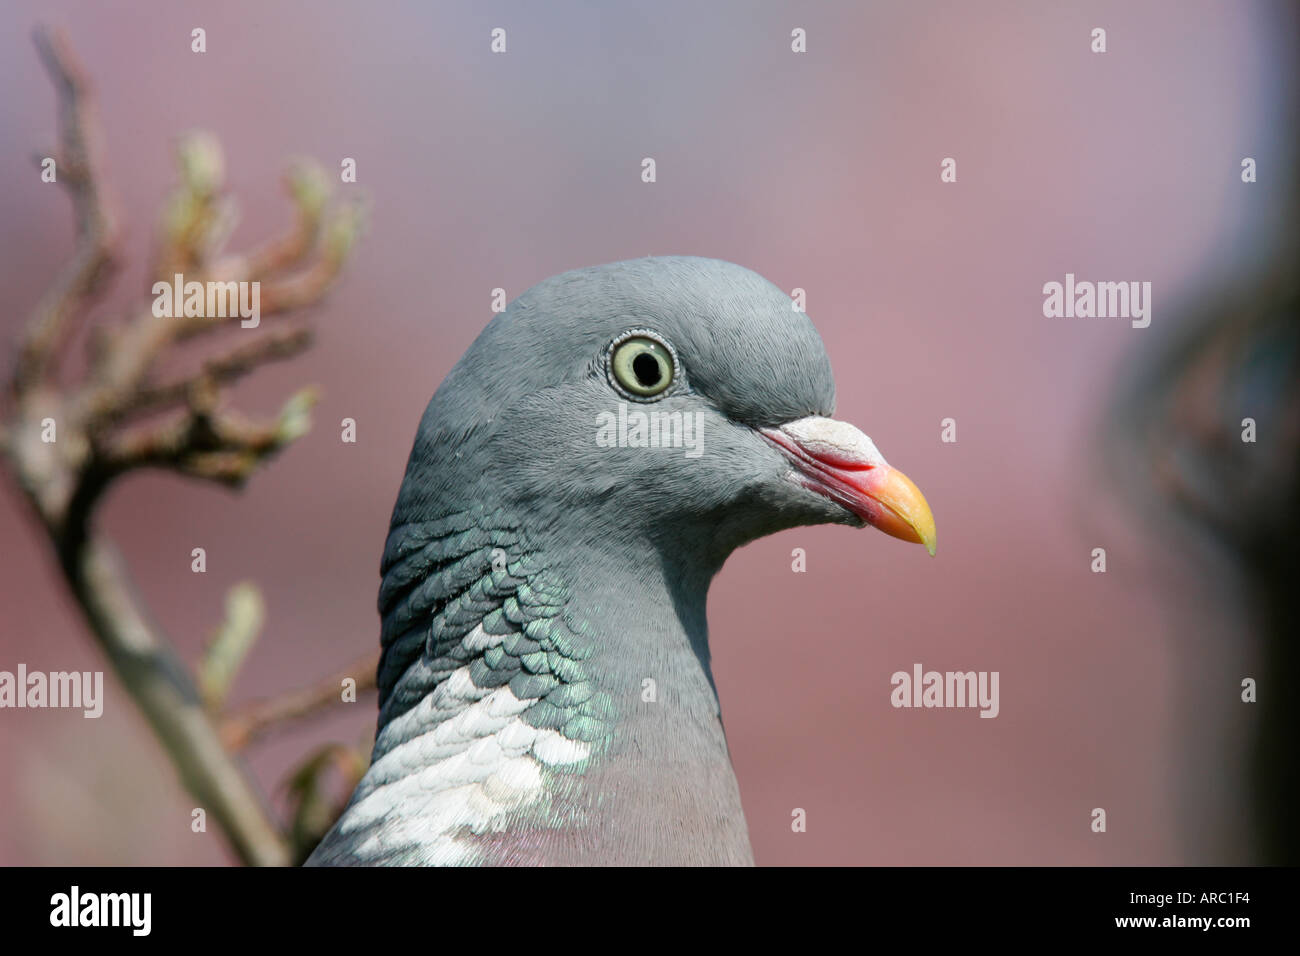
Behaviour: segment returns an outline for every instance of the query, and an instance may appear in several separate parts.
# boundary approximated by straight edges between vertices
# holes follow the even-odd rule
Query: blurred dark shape
[[[1200,294],[1197,314],[1183,318],[1158,353],[1144,358],[1111,411],[1112,437],[1121,444],[1121,468],[1137,470],[1136,492],[1147,505],[1154,496],[1161,505],[1149,518],[1172,518],[1182,532],[1210,545],[1238,571],[1244,628],[1258,640],[1259,664],[1257,684],[1256,718],[1249,785],[1253,813],[1254,857],[1260,863],[1293,865],[1300,862],[1300,789],[1295,760],[1300,701],[1292,683],[1300,671],[1300,238],[1300,169],[1293,169],[1283,230],[1268,261],[1250,277]],[[1286,116],[1300,117],[1300,85],[1294,75]],[[1300,50],[1300,15],[1290,12],[1284,25]],[[1300,124],[1289,132],[1300,146]],[[1246,439],[1252,421],[1255,440]]]

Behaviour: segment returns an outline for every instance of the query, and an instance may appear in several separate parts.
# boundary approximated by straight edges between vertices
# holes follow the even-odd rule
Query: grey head
[[[814,326],[780,289],[748,269],[719,260],[663,256],[559,274],[528,290],[492,320],[438,388],[420,424],[396,504],[382,564],[380,723],[371,767],[343,815],[313,856],[311,863],[748,863],[751,857],[710,670],[705,612],[708,584],[733,549],[774,531],[813,523],[867,524],[934,550],[934,522],[921,494],[855,427],[833,420],[834,384],[825,348]]]

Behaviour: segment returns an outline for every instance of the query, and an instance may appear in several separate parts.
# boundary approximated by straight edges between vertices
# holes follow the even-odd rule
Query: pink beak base
[[[804,486],[833,500],[868,524],[896,538],[924,545],[931,555],[935,555],[936,539],[933,515],[922,493],[905,474],[889,465],[880,455],[868,437],[851,425],[825,418],[807,418],[776,428],[761,429],[759,433],[782,450],[794,465],[797,476]]]

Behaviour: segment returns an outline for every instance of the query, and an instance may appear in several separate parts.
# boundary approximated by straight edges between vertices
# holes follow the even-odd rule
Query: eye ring
[[[633,329],[622,334],[611,343],[607,350],[606,369],[609,380],[616,389],[632,400],[646,402],[658,400],[668,392],[680,377],[680,366],[674,348],[657,333],[646,329]]]

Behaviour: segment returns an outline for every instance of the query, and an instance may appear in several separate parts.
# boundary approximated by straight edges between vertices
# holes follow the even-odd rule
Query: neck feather
[[[380,601],[384,652],[379,674],[382,713],[371,766],[346,811],[313,856],[316,863],[505,863],[741,864],[753,862],[709,667],[704,605],[711,569],[674,569],[652,551],[604,539],[540,542],[510,523],[473,513],[393,529],[386,549]]]

